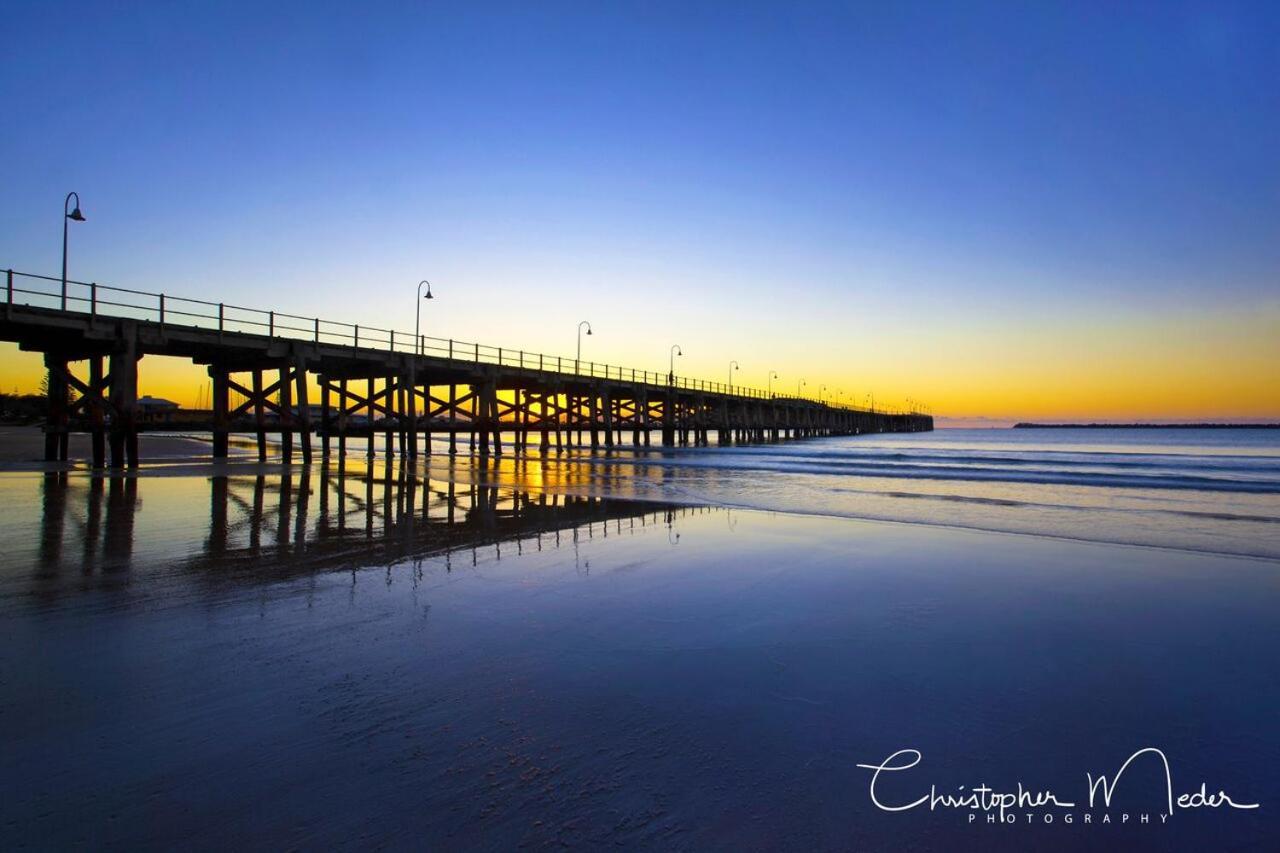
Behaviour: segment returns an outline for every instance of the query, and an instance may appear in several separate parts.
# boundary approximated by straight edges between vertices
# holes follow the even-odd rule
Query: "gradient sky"
[[[1223,3],[775,4],[308,4],[7,4],[0,57],[0,267],[58,274],[63,194],[78,190],[88,219],[72,233],[71,277],[411,330],[414,284],[430,277],[437,296],[422,315],[428,334],[571,355],[577,320],[594,323],[586,357],[664,372],[671,343],[685,348],[678,372],[721,380],[731,358],[743,364],[736,381],[763,387],[769,368],[791,389],[799,378],[886,402],[923,398],[940,415],[1003,418],[1280,418],[1280,5]],[[194,403],[199,372],[146,358],[143,391]],[[37,359],[0,344],[0,389],[35,387]]]

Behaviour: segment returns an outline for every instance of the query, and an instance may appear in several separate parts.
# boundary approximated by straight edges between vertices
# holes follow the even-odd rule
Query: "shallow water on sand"
[[[7,735],[0,766],[0,821],[7,847],[477,847],[612,846],[653,849],[1265,848],[1279,836],[1280,744],[1273,718],[1280,696],[1280,574],[1269,560],[803,515],[565,497],[579,487],[525,466],[523,489],[408,476],[394,467],[344,473],[246,468],[230,477],[0,474],[0,621],[0,717]],[[1113,774],[1126,757],[1150,745],[1168,754],[1176,792],[1221,788],[1260,810],[1180,810],[1162,825],[1163,779],[1152,764],[1135,765],[1114,797],[1115,825],[1074,823],[993,825],[947,809],[884,813],[870,803],[866,769],[904,747],[922,751],[921,765],[882,783],[881,797],[898,802],[985,783],[1006,791],[1022,784],[1086,803],[1086,772]],[[527,488],[537,475],[555,489]],[[587,484],[602,472],[582,465]]]

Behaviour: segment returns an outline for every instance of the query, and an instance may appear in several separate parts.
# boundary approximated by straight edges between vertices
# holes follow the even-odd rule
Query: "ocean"
[[[496,462],[488,476],[492,482],[547,484],[574,493],[916,523],[1280,559],[1280,429],[1061,429],[943,430],[927,433],[822,438],[790,443],[700,448],[652,448],[640,452],[625,446],[608,453],[582,452],[536,460],[537,471]]]

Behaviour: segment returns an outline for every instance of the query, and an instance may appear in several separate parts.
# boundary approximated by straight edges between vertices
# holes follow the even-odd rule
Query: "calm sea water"
[[[1090,429],[1023,430],[942,430],[931,433],[838,437],[774,444],[636,451],[625,445],[610,453],[535,457],[532,463],[497,462],[476,474],[496,482],[530,482],[576,493],[932,524],[1280,559],[1280,430]]]

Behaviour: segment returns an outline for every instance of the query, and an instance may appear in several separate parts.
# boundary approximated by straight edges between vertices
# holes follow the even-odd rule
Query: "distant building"
[[[179,408],[179,404],[166,399],[148,396],[142,396],[136,400],[136,409],[141,421],[148,423],[166,423],[171,421],[173,415]]]

